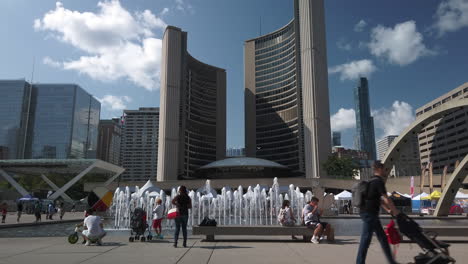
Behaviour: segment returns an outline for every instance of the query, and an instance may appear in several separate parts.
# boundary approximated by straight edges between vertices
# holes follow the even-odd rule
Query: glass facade
[[[255,98],[256,120],[256,157],[277,162],[288,167],[295,172],[304,170],[300,157],[301,150],[300,145],[300,121],[299,110],[300,104],[299,99],[297,55],[296,49],[297,43],[295,34],[295,25],[294,20],[283,28],[270,34],[255,39]]]
[[[374,122],[370,112],[370,106],[369,93],[368,82],[367,78],[361,77],[357,86],[354,91],[355,110],[356,116],[356,126],[355,149],[362,150],[368,152],[369,158],[375,160],[376,158],[376,148],[374,126]]]
[[[33,114],[31,118],[32,124],[30,135],[30,151],[27,156],[34,159],[45,158],[63,159],[72,158],[95,158],[96,156],[98,125],[100,112],[100,103],[80,87],[73,84],[38,84],[33,86],[33,93],[31,106],[33,110]]]
[[[31,95],[30,94],[31,89],[29,84],[23,80],[0,80],[0,119],[1,123],[0,132],[0,159],[20,159],[24,157],[24,153],[28,120],[28,110]]]

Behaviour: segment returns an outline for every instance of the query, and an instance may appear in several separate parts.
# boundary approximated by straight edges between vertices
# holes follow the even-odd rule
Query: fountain
[[[189,196],[192,200],[192,208],[189,212],[189,227],[197,225],[206,217],[216,219],[217,223],[222,226],[237,225],[277,225],[277,216],[282,204],[283,200],[289,200],[297,219],[300,219],[302,209],[306,202],[310,200],[313,195],[311,191],[301,192],[299,188],[291,184],[286,192],[281,193],[277,178],[274,178],[272,187],[268,189],[257,184],[255,187],[249,186],[245,194],[242,185],[233,191],[230,187],[223,187],[220,194],[216,193],[211,187],[210,180],[207,180],[205,186],[195,191],[193,190],[189,191]],[[135,192],[131,192],[129,187],[120,187],[115,190],[112,204],[109,212],[113,219],[113,227],[116,229],[129,229],[131,212],[137,207],[143,207],[147,212],[148,223],[151,221],[152,210],[157,199],[161,199],[167,210],[173,207],[171,203],[172,199],[177,195],[177,188],[172,188],[170,196],[161,190],[158,192],[155,186],[149,181],[142,189],[135,187]],[[325,213],[330,207],[334,200],[333,194],[325,194],[323,189],[317,187],[313,189],[315,194],[321,201],[321,207],[325,209]],[[164,228],[172,228],[174,221],[164,221]]]

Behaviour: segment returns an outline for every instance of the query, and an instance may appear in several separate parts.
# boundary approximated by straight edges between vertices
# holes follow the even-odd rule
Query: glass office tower
[[[73,84],[35,84],[33,87],[31,104],[32,112],[30,122],[29,153],[27,153],[27,158],[39,159],[42,158],[52,158],[57,159],[96,158],[97,139],[100,110],[100,102],[77,85]]]
[[[1,124],[0,129],[0,159],[19,159],[23,158],[26,144],[26,137],[28,122],[28,115],[31,96],[31,85],[24,80],[0,80],[0,120]]]
[[[325,172],[321,167],[331,153],[331,140],[328,87],[327,58],[325,31],[324,0],[294,0],[294,19],[283,27],[271,33],[246,41],[244,47],[245,95],[245,133],[246,155],[250,157],[256,157],[273,161],[289,167],[295,174],[309,178],[315,178],[325,176]]]
[[[369,158],[375,160],[376,158],[376,147],[374,127],[374,122],[370,112],[370,105],[369,94],[368,81],[366,77],[361,77],[357,86],[354,91],[355,110],[356,116],[356,126],[355,147],[356,149],[365,151],[369,153]]]

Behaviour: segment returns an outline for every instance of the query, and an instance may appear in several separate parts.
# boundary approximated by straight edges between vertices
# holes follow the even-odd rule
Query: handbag
[[[177,218],[180,214],[179,215],[179,210],[177,208],[173,208],[169,210],[167,215],[167,219],[173,219]]]

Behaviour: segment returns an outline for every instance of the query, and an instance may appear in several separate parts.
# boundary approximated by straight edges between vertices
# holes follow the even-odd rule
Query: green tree
[[[342,157],[340,158],[334,155],[329,157],[327,161],[323,164],[326,171],[328,175],[333,176],[338,176],[346,178],[351,178],[357,175],[359,170],[359,167],[357,163],[352,159],[348,157]]]

